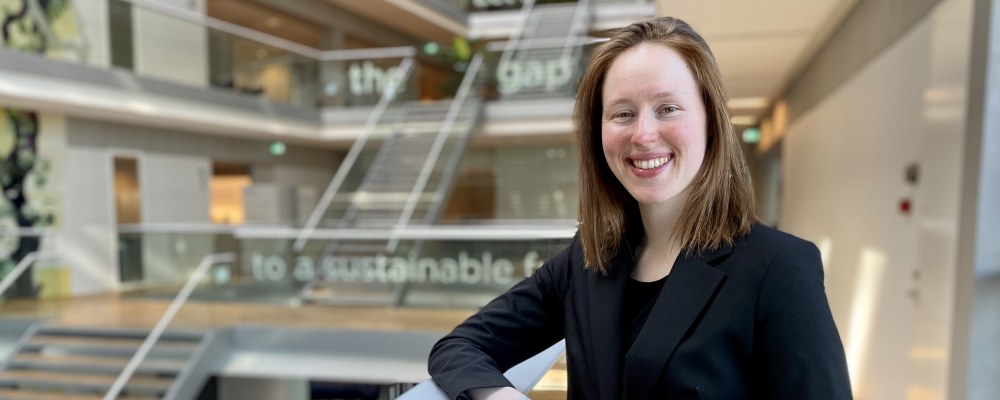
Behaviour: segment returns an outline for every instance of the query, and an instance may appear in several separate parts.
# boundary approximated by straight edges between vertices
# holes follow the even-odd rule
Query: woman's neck
[[[677,239],[676,234],[677,224],[680,218],[686,198],[686,193],[683,193],[667,202],[658,204],[640,204],[639,207],[645,235],[645,243],[660,246],[671,243]]]
[[[674,262],[680,251],[680,242],[676,231],[686,198],[683,194],[666,203],[647,205],[640,204],[640,213],[643,224],[645,236],[637,262],[632,274],[633,278],[642,281],[655,281],[670,273]]]

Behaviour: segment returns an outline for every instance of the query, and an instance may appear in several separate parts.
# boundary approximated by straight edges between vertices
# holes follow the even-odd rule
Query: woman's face
[[[697,174],[705,156],[707,140],[706,115],[699,88],[684,60],[676,51],[664,45],[644,43],[625,51],[610,65],[603,86],[602,145],[606,161],[617,178],[638,203],[645,205],[670,203],[689,186]]]

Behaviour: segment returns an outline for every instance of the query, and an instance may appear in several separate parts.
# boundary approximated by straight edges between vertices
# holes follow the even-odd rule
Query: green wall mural
[[[41,131],[38,112],[28,110],[0,109],[0,231],[13,229],[50,227],[57,223],[55,212],[39,205],[39,199],[33,199],[32,194],[41,192],[46,185],[51,171],[49,160],[39,154],[39,136]],[[62,51],[66,49],[83,50],[71,40],[62,39],[56,32],[65,29],[53,28],[70,23],[75,31],[75,18],[65,17],[72,14],[69,0],[0,0],[0,43],[6,48],[49,55],[51,51]],[[41,249],[41,237],[0,234],[0,275],[6,275],[24,256]],[[4,295],[8,298],[36,297],[40,289],[34,280],[31,271],[23,274]]]

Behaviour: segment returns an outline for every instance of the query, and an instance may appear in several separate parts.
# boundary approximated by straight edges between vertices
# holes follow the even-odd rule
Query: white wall
[[[211,160],[205,157],[163,153],[148,152],[142,155],[140,163],[140,184],[142,188],[142,219],[144,223],[205,223],[209,221],[209,182],[212,172]]]
[[[944,399],[946,394],[948,336],[952,277],[956,263],[954,255],[959,190],[964,109],[964,73],[969,57],[960,51],[969,44],[968,14],[972,3],[968,0],[946,0],[931,14],[791,125],[783,144],[784,176],[781,222],[784,229],[816,242],[825,254],[828,296],[845,343],[857,399]],[[921,178],[915,187],[905,183],[904,171],[911,162],[920,164]],[[915,208],[911,216],[899,212],[899,201],[910,198]]]
[[[916,286],[920,297],[912,324],[911,355],[909,391],[931,399],[948,399],[951,338],[955,307],[958,237],[964,142],[966,131],[968,80],[973,0],[955,0],[942,2],[926,23],[931,25],[929,80],[924,93],[923,128],[919,133],[919,157],[921,164],[921,181],[916,194],[916,230],[919,238],[917,247],[919,279]]]
[[[66,180],[63,186],[63,217],[57,246],[60,254],[70,268],[70,289],[73,296],[111,291],[117,289],[118,277],[117,239],[114,228],[115,218],[113,211],[112,162],[105,150],[84,148],[68,148],[66,152]]]
[[[168,223],[173,224],[182,223],[205,224],[210,222],[209,182],[211,175],[211,160],[205,157],[160,153],[143,153],[139,160],[142,222],[146,224]],[[150,233],[143,236],[143,272],[145,281],[154,283],[183,281],[193,271],[203,257],[211,253],[214,247],[214,236],[210,234],[190,234]]]
[[[172,81],[204,86],[208,84],[208,35],[205,27],[138,6],[133,6],[133,49],[135,60],[135,71],[140,75],[161,78]],[[205,6],[203,1],[169,0],[154,0],[169,6],[185,10],[195,15],[205,15]]]

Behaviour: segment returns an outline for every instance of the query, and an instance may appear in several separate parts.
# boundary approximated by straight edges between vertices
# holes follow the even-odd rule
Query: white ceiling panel
[[[809,43],[809,38],[804,36],[787,36],[773,39],[726,40],[709,41],[709,45],[712,49],[723,75],[734,74],[745,76],[752,76],[787,75],[799,56]]]
[[[721,35],[745,35],[751,33],[813,32],[834,12],[841,0],[659,0],[656,3],[658,15],[666,15],[678,17],[685,20],[705,37]]]
[[[716,56],[731,98],[752,97],[765,97],[773,101],[813,55],[858,0],[655,0],[657,15],[678,17],[686,21],[707,40]]]

